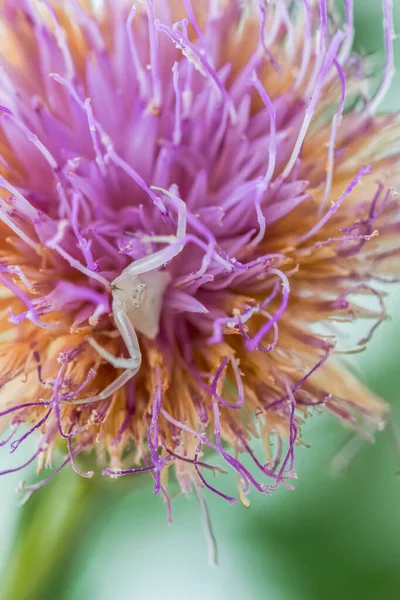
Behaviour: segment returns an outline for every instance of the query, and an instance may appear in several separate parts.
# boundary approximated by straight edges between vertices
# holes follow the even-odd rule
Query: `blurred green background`
[[[185,600],[229,600],[234,598],[280,600],[398,600],[400,596],[400,499],[400,463],[388,431],[378,434],[375,444],[363,443],[348,467],[338,474],[333,472],[332,459],[350,434],[328,415],[317,415],[303,428],[303,437],[311,448],[298,448],[296,465],[299,478],[294,493],[282,488],[271,497],[251,496],[252,508],[236,507],[206,493],[219,551],[219,566],[215,569],[208,567],[207,549],[196,499],[178,497],[173,504],[174,525],[168,527],[165,505],[152,495],[151,480],[144,475],[115,481],[83,481],[74,472],[65,472],[21,509],[17,505],[19,498],[14,491],[22,474],[0,479],[0,564],[3,577],[0,583],[0,599],[5,600],[133,600]],[[393,421],[400,428],[398,394],[400,379],[400,356],[399,352],[400,320],[399,307],[400,287],[391,289],[388,304],[392,319],[381,327],[367,351],[358,357],[357,363],[366,384],[393,404]],[[363,54],[375,53],[375,71],[381,73],[383,40],[380,0],[357,0],[355,48]],[[382,111],[399,109],[400,79],[397,75],[390,94],[382,106]],[[395,0],[395,30],[400,32],[400,2]],[[9,464],[10,457],[4,448],[0,453],[0,470]],[[396,60],[400,72],[400,43],[396,40]],[[230,484],[234,494],[235,482],[233,477]],[[39,584],[44,577],[46,586]]]

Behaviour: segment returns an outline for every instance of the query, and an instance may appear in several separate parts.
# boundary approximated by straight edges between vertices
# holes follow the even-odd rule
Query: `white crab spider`
[[[129,353],[129,358],[115,357],[92,338],[87,338],[90,345],[106,360],[115,368],[125,370],[112,383],[96,396],[64,402],[70,404],[84,404],[98,402],[106,399],[126,384],[131,378],[135,376],[141,366],[142,358],[136,331],[140,332],[150,339],[154,339],[158,336],[160,316],[163,296],[171,277],[167,272],[159,270],[164,264],[179,254],[185,245],[181,242],[186,233],[186,206],[182,200],[168,192],[163,190],[165,194],[179,201],[177,235],[168,238],[170,245],[163,249],[140,259],[128,265],[116,279],[111,283],[112,301],[112,310],[115,323]]]

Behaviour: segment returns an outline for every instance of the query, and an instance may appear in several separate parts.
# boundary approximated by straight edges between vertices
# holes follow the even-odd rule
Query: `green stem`
[[[74,549],[80,542],[86,530],[96,517],[96,513],[102,505],[103,494],[98,495],[100,485],[95,482],[101,478],[84,479],[71,470],[59,474],[54,481],[36,493],[22,508],[13,546],[3,574],[0,592],[0,600],[37,600],[47,598],[62,598],[61,590],[66,587],[60,582],[68,582],[68,573]]]

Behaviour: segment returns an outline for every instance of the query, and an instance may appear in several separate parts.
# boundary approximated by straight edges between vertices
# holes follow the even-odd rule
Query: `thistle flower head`
[[[222,480],[210,484],[204,450],[216,451],[237,475],[242,502],[252,486],[264,494],[295,478],[294,455],[302,421],[319,406],[366,434],[383,425],[386,406],[343,370],[336,354],[345,351],[338,323],[365,317],[372,322],[355,350],[363,348],[386,313],[377,283],[395,270],[397,251],[394,242],[400,227],[394,175],[399,156],[399,129],[397,116],[373,116],[393,76],[391,1],[384,0],[387,63],[377,92],[366,94],[366,66],[360,57],[352,55],[352,0],[345,0],[345,21],[327,7],[326,1],[303,0],[299,3],[228,0],[149,0],[137,3],[104,1],[96,8],[84,0],[2,0],[1,5],[2,49],[1,55],[0,192],[0,316],[2,325],[0,415],[10,429],[1,442],[13,452],[33,433],[39,434],[37,450],[28,463],[38,460],[40,468],[51,465],[54,448],[63,440],[69,452],[50,477],[69,462],[77,472],[76,455],[94,448],[107,476],[148,470],[168,503],[167,478],[172,466],[183,493],[203,485],[235,504],[237,500],[224,494]],[[254,436],[262,438],[266,457],[257,457],[251,447]],[[241,462],[243,452],[251,457],[257,474]],[[24,488],[28,494],[44,484],[45,480]],[[373,298],[376,308],[366,308],[365,295]]]

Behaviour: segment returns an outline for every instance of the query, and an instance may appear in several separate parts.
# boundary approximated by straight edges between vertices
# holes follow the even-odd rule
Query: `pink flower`
[[[69,453],[52,475],[69,462],[81,475],[75,460],[78,453],[95,448],[106,475],[116,476],[148,470],[169,504],[167,474],[173,464],[182,492],[205,486],[235,504],[237,500],[224,494],[221,478],[211,485],[208,471],[217,469],[204,461],[203,448],[215,450],[238,476],[239,496],[245,504],[250,486],[265,494],[295,477],[294,454],[301,422],[318,406],[367,433],[383,425],[386,406],[349,375],[334,357],[343,347],[334,323],[367,316],[373,323],[357,347],[362,349],[386,314],[377,285],[382,275],[398,271],[396,239],[400,231],[399,210],[393,186],[398,185],[399,133],[398,116],[373,116],[393,77],[391,1],[384,0],[387,61],[377,93],[365,98],[364,60],[352,54],[352,0],[347,0],[345,23],[327,11],[326,1],[303,0],[290,13],[284,0],[266,3],[234,0],[150,0],[136,4],[105,0],[97,12],[82,0],[5,0],[1,1],[2,47],[0,151],[1,225],[0,265],[2,337],[0,363],[2,383],[0,416],[12,427],[2,443],[13,451],[34,432],[40,432],[37,450],[29,463],[38,460],[40,469],[50,464],[54,448],[63,440]],[[250,445],[253,437],[262,437],[267,457],[256,457]],[[360,298],[368,293],[376,300],[377,310],[364,309]],[[239,461],[242,453],[249,454],[258,473],[254,474]],[[23,486],[28,494],[44,484]]]

